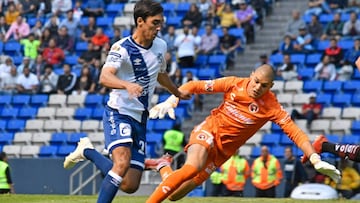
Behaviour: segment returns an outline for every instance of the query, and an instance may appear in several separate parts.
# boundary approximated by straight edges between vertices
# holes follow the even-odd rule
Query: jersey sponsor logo
[[[258,105],[255,103],[251,103],[248,107],[249,111],[252,113],[257,113],[259,109]]]
[[[114,56],[120,58],[121,58],[121,54],[114,52],[109,52],[108,56],[109,55],[110,56]]]
[[[168,186],[162,186],[162,192],[166,194],[167,193],[171,191],[171,188]]]
[[[164,60],[164,58],[162,54],[160,53],[157,54],[157,59],[160,66],[163,64]]]
[[[131,134],[131,126],[129,124],[125,123],[120,123],[119,127],[120,131],[120,135],[123,136],[130,136]]]
[[[108,55],[107,60],[106,58],[106,62],[120,62],[121,60],[121,55],[117,53],[113,52],[110,52]]]
[[[137,58],[133,60],[133,64],[139,66],[137,65],[141,65],[142,59],[138,58]]]
[[[242,123],[247,124],[253,124],[256,122],[250,118],[249,118],[241,113],[241,112],[236,106],[231,104],[232,103],[226,102],[225,101],[224,110],[226,110],[226,114],[228,115],[235,120]]]
[[[209,92],[212,92],[213,90],[214,85],[214,81],[212,80],[208,80],[206,81],[205,82],[205,90]]]

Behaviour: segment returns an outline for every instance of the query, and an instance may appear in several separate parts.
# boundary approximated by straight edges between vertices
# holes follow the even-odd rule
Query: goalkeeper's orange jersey
[[[294,123],[289,114],[285,111],[277,100],[275,95],[270,91],[266,93],[261,97],[257,99],[249,97],[246,90],[251,78],[227,77],[214,80],[202,81],[192,81],[180,87],[181,90],[186,90],[192,93],[224,93],[224,98],[222,103],[216,108],[212,110],[210,115],[206,119],[204,128],[214,136],[214,141],[219,151],[223,153],[226,157],[231,155],[263,126],[269,120],[274,122],[279,125],[288,136],[292,140],[299,146],[305,141],[309,140],[305,133]]]

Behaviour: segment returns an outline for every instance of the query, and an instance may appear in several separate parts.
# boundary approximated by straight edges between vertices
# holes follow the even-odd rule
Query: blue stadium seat
[[[114,18],[114,17],[122,15],[122,12],[124,8],[124,4],[122,3],[111,3],[106,6],[106,12],[108,16]]]
[[[80,19],[80,23],[79,21],[80,26],[84,27],[87,26],[88,26],[89,20],[89,18],[84,16],[83,15]]]
[[[219,54],[215,55],[210,55],[208,61],[209,68],[210,67],[216,68],[217,72],[217,77],[218,76],[220,75],[218,74],[221,71],[219,70],[224,70],[225,68],[225,63],[224,63],[226,60],[226,56],[222,54]]]
[[[121,35],[122,37],[126,37],[131,35],[131,30],[129,29],[125,29],[121,30]]]
[[[86,42],[77,42],[75,45],[75,49],[76,55],[80,56],[83,52],[87,51],[88,45],[88,43]]]
[[[163,102],[170,96],[170,94],[164,93],[159,95],[158,103]]]
[[[332,105],[336,107],[346,107],[350,106],[352,97],[352,94],[334,94],[333,97],[332,101]]]
[[[148,133],[146,136],[148,144],[149,143],[162,143],[162,139],[163,135],[162,133]]]
[[[303,91],[307,93],[312,92],[321,92],[323,85],[323,81],[317,80],[319,81],[304,81],[303,90]]]
[[[12,95],[0,95],[0,107],[6,107],[11,105],[12,97]]]
[[[356,135],[346,135],[342,137],[341,143],[348,144],[359,144],[360,140],[360,137]]]
[[[17,107],[21,107],[29,105],[31,96],[29,95],[24,95],[18,94],[20,95],[14,95],[12,98],[12,106]]]
[[[306,58],[305,63],[306,66],[315,67],[321,60],[321,56],[323,55],[319,53],[316,53],[312,54],[308,54]]]
[[[15,132],[13,133],[23,131],[25,127],[25,122],[26,124],[25,120],[19,119],[12,119],[8,121],[7,126],[7,131],[10,132]]]
[[[104,96],[99,94],[87,94],[85,98],[84,105],[87,107],[94,108],[100,106],[102,106],[103,102]]]
[[[341,40],[339,41],[338,42],[338,46],[342,48],[343,49],[345,49],[342,51],[345,51],[352,48],[354,45],[354,40]]]
[[[57,146],[62,145],[67,143],[68,137],[69,135],[67,133],[61,132],[59,133],[53,133],[49,142],[52,146],[53,145]]]
[[[150,118],[147,122],[147,131],[150,132],[153,130],[153,127],[155,123],[155,120],[151,119]]]
[[[208,59],[208,55],[198,55],[196,56],[195,65],[198,69],[199,68],[205,67],[207,63]]]
[[[171,16],[176,16],[175,10],[176,8],[176,4],[172,2],[168,2],[164,3],[161,3],[162,6],[164,10],[164,16],[168,17]]]
[[[277,145],[279,143],[281,134],[276,133],[272,133],[270,134],[264,134],[261,141],[260,142],[261,145],[271,146],[269,147]]]
[[[76,143],[80,141],[80,138],[87,137],[87,133],[81,132],[73,132],[75,133],[71,133],[68,137],[67,143],[70,145],[76,145]]]
[[[3,52],[4,43],[1,41],[0,42],[0,54],[4,53]]]
[[[352,105],[358,107],[360,107],[360,94],[353,94],[353,96],[351,102]]]
[[[229,32],[229,34],[233,35],[237,38],[243,40],[244,38],[244,29],[242,28],[230,28],[228,32]]]
[[[104,95],[103,99],[102,103],[103,101],[103,105],[102,106],[107,104],[107,103],[109,99],[109,94],[105,94],[107,95]]]
[[[21,119],[32,119],[36,117],[38,109],[35,107],[24,107],[20,109],[17,117]]]
[[[348,21],[350,18],[350,14],[348,13],[342,13],[341,16],[341,21],[344,22]]]
[[[102,120],[104,111],[104,107],[98,107],[94,109],[93,110],[91,117],[92,119],[101,120]]]
[[[19,66],[22,62],[23,60],[23,56],[12,56],[13,62],[15,66]]]
[[[160,133],[164,133],[167,130],[172,129],[175,121],[173,120],[167,119],[163,119],[165,120],[156,120],[156,121],[153,128],[154,132]]]
[[[318,42],[317,47],[317,49],[316,47],[317,51],[322,52],[328,47],[329,47],[330,44],[330,40],[322,40]]]
[[[42,107],[46,106],[49,98],[49,96],[44,94],[34,94],[36,95],[32,95],[30,101],[30,105],[34,107]]]
[[[179,107],[175,108],[175,111],[176,119],[183,120],[186,116],[186,109],[182,107]]]
[[[331,104],[333,95],[331,94],[323,93],[321,93],[317,95],[316,100],[319,103],[323,105],[323,107],[329,107]]]
[[[303,21],[307,24],[311,22],[311,19],[312,15],[303,15],[302,17]]]
[[[271,153],[276,157],[280,159],[283,158],[284,158],[285,147],[283,146],[274,146],[276,147],[272,147]]]
[[[350,80],[348,81],[344,81],[343,86],[343,92],[348,93],[354,93],[360,90],[360,81],[356,80]]]
[[[182,75],[185,77],[187,72],[189,71],[192,72],[193,76],[196,76],[197,78],[199,69],[195,68],[181,68]]]
[[[170,26],[171,25],[175,27],[176,29],[181,28],[181,23],[180,23],[182,19],[182,17],[180,16],[169,16],[166,21],[167,26]]]
[[[270,61],[276,66],[277,66],[283,63],[283,55],[281,54],[272,54],[274,55],[270,55]]]
[[[203,197],[205,196],[205,192],[203,188],[200,186],[194,189],[186,195],[189,197]]]
[[[11,107],[7,107],[9,108],[3,108],[3,109],[0,114],[1,119],[15,119],[17,117],[19,110],[19,108]]]
[[[179,2],[177,5],[176,10],[175,8],[176,14],[176,15],[181,17],[182,18],[190,9],[190,3],[188,2]],[[178,24],[182,24],[180,22],[182,21],[179,21]]]
[[[342,89],[343,83],[342,81],[325,81],[323,84],[323,92],[330,93],[341,93]]]
[[[301,80],[305,81],[312,80],[314,76],[314,68],[302,68],[297,70],[298,74],[298,75],[301,79]]]
[[[305,59],[306,55],[304,54],[292,54],[291,57],[291,62],[298,65],[303,65],[305,63]]]
[[[323,25],[327,25],[327,23],[331,22],[333,18],[333,14],[326,14],[322,13],[324,14],[320,14],[319,18],[319,22],[323,24]]]
[[[198,79],[203,80],[215,79],[216,78],[216,74],[217,70],[213,68],[209,68],[211,67],[207,68],[200,68],[198,72],[198,76],[197,74]]]
[[[2,132],[6,132],[7,122],[7,120],[1,119],[0,120],[0,134]]]
[[[261,147],[259,146],[254,146],[251,151],[250,157],[252,158],[256,158],[260,156],[261,154]]]
[[[0,133],[0,145],[8,145],[12,144],[12,142],[14,138],[14,133],[6,132],[2,132],[4,133]]]
[[[54,157],[56,155],[58,148],[57,146],[41,146],[40,149],[38,156],[41,157]]]
[[[15,41],[8,41],[4,46],[3,51],[5,55],[13,56],[18,55],[16,56],[21,56],[21,44],[19,42]]]
[[[280,136],[280,142],[278,142],[282,145],[287,146],[293,146],[294,144],[292,140],[285,134],[282,134],[282,136]]]
[[[59,146],[58,149],[57,154],[55,154],[59,157],[64,157],[66,156],[75,150],[76,146],[72,145],[61,145],[63,146]]]
[[[354,120],[352,123],[351,128],[351,132],[354,134],[360,134],[360,120]]]
[[[78,108],[76,109],[74,114],[74,118],[78,120],[83,120],[91,118],[92,112],[92,108],[84,107],[82,108]]]
[[[112,24],[108,22],[113,22],[114,19],[111,17],[105,16],[101,16],[103,17],[97,17],[96,20],[96,25],[99,27],[103,28],[103,30],[110,27]]]
[[[326,137],[329,142],[336,143],[340,143],[340,136],[333,134],[326,134]]]
[[[76,65],[78,62],[78,58],[80,58],[76,55],[68,55],[70,56],[66,56],[65,59],[65,63],[71,65],[69,66],[73,66]]]
[[[271,129],[272,133],[283,133],[283,131],[280,127],[280,126],[274,123],[271,124]]]
[[[353,80],[360,80],[360,71],[357,69],[355,69],[352,77]]]

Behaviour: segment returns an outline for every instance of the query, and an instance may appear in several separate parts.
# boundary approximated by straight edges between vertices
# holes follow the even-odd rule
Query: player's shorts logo
[[[120,123],[119,127],[120,131],[120,135],[123,136],[130,136],[131,134],[131,126],[129,124],[125,123]]]
[[[197,137],[198,140],[206,140],[207,139],[207,135],[203,134],[198,134]]]
[[[257,113],[259,109],[258,105],[255,103],[251,103],[249,106],[249,111],[252,113]]]

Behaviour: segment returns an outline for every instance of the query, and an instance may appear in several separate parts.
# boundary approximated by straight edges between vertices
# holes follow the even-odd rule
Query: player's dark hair
[[[0,152],[0,161],[4,161],[6,157],[7,156],[5,152]]]
[[[160,3],[152,0],[140,0],[135,4],[134,11],[134,20],[136,27],[137,25],[137,20],[140,16],[145,22],[148,16],[153,16],[164,13],[163,12],[163,8]]]

